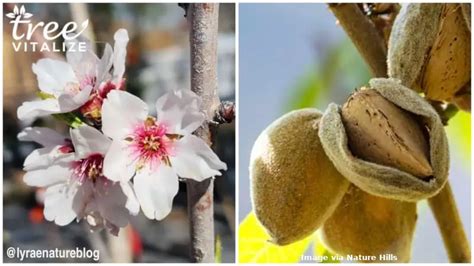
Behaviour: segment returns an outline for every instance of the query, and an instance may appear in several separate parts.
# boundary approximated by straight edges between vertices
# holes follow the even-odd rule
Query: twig
[[[387,73],[385,41],[369,18],[365,16],[358,6],[357,4],[347,4],[329,4],[329,8],[336,17],[339,23],[350,38],[369,67],[373,75],[377,77],[386,77]]]
[[[337,18],[339,22],[351,39],[376,77],[387,77],[386,54],[386,49],[382,37],[377,34],[377,30],[364,15],[356,4],[328,4],[331,10]],[[428,200],[431,209],[437,221],[449,258],[451,262],[470,262],[471,260],[469,243],[460,218],[452,191],[448,181],[443,189],[436,195]]]
[[[470,246],[463,228],[462,222],[458,212],[453,194],[449,183],[436,195],[428,200],[430,206],[438,225],[447,251],[450,262],[459,263],[466,263],[471,262]]]
[[[190,26],[191,70],[191,90],[200,96],[202,100],[202,109],[207,116],[207,121],[194,133],[211,146],[211,134],[209,128],[209,123],[212,119],[216,110],[219,105],[219,100],[217,92],[217,50],[218,16],[219,4],[194,3],[187,6],[187,16]],[[215,257],[213,194],[213,179],[210,178],[201,182],[197,182],[193,180],[187,180],[188,209],[190,220],[191,242],[191,259],[196,262],[202,262],[211,263],[215,262],[214,255]]]
[[[235,103],[227,101],[222,101],[219,105],[214,115],[213,121],[218,124],[231,123],[235,118]]]

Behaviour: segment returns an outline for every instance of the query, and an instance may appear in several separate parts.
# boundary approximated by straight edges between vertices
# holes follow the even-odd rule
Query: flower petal
[[[125,91],[113,90],[108,93],[102,107],[102,130],[104,134],[114,139],[126,138],[124,137],[129,134],[138,123],[142,123],[146,118],[148,114],[148,105],[139,98]]]
[[[127,197],[127,201],[125,206],[129,211],[130,214],[135,216],[139,213],[140,207],[139,203],[134,191],[133,192],[132,183],[130,182],[119,182],[120,185],[123,192]]]
[[[140,171],[139,171],[134,179],[134,189],[141,207],[144,213],[147,218],[161,220],[169,214],[172,208],[173,200],[178,191],[179,184],[178,179],[173,169],[163,164],[161,164],[157,171],[153,173],[147,166]]]
[[[125,207],[128,200],[127,196],[123,192],[120,183],[112,183],[110,181],[106,182],[96,182],[96,201],[99,212],[103,218],[115,225],[119,227],[123,227],[127,225],[130,214],[128,209]]]
[[[121,80],[125,71],[126,55],[127,50],[126,49],[129,39],[127,30],[123,29],[118,29],[114,35],[115,44],[114,45],[114,55],[113,64],[114,68],[113,73],[114,80],[113,80],[115,84],[118,84]]]
[[[67,63],[62,61],[50,59],[46,58],[47,59],[41,59],[36,63],[32,65],[32,71],[36,74],[38,82],[39,87],[41,91],[57,96],[64,92],[65,87],[69,83],[78,83],[76,76],[71,66]]]
[[[195,110],[193,111],[199,111],[202,102],[200,98],[197,94],[190,90],[186,89],[181,90],[173,91],[168,92],[162,96],[157,100],[156,106],[158,110],[165,110],[170,108],[175,105],[177,105],[182,108],[190,108]]]
[[[79,42],[85,43],[85,51],[73,50],[69,50],[66,54],[67,62],[73,70],[78,81],[80,82],[85,79],[89,79],[93,77],[97,77],[98,71],[98,67],[100,60],[94,52],[93,45],[89,40],[83,38],[81,39],[70,39],[66,41],[69,45],[74,45],[71,43],[75,43],[75,47],[78,47]]]
[[[48,99],[44,100],[27,102],[24,102],[17,110],[17,115],[20,120],[25,120],[34,119],[38,117],[45,116],[56,113],[60,113],[60,109],[59,104],[57,99]]]
[[[135,173],[136,168],[135,163],[131,157],[128,148],[127,143],[122,140],[114,140],[111,145],[108,151],[105,155],[103,169],[104,175],[109,179],[115,182],[120,181],[127,181],[131,179]]]
[[[75,195],[77,191],[77,183],[70,184],[58,184],[47,188],[45,193],[44,208],[44,213],[45,219],[49,221],[54,221],[58,225],[63,226],[68,224],[73,221],[76,217],[76,213],[73,209],[73,200]]]
[[[93,183],[89,182],[85,182],[79,186],[73,200],[73,209],[76,214],[78,219],[82,219],[86,216],[91,212],[97,212],[97,207],[96,203],[94,199],[94,190]]]
[[[85,158],[92,154],[96,154],[96,153],[105,155],[109,148],[112,141],[104,135],[98,130],[92,127],[87,125],[83,125],[78,128],[74,129],[70,129],[70,133],[72,141],[74,146],[74,150],[78,158]]]
[[[68,156],[70,157],[58,159],[54,164],[46,168],[39,168],[35,170],[27,171],[24,176],[24,181],[27,185],[32,186],[41,187],[45,187],[60,183],[66,182],[70,178],[72,174],[70,166],[72,156]]]
[[[213,176],[219,176],[222,174],[217,170],[226,170],[227,168],[226,164],[220,160],[214,152],[204,141],[193,135],[186,135],[176,143],[175,150],[176,156],[170,158],[173,167],[178,175],[183,178],[188,178],[200,181]]]
[[[60,146],[51,146],[47,147],[34,150],[28,155],[24,162],[23,167],[23,171],[29,171],[48,167],[52,164],[58,159],[71,155],[72,154],[66,154],[59,151]],[[74,159],[71,157],[71,161]]]
[[[113,62],[113,51],[111,46],[107,43],[105,47],[103,55],[101,59],[100,60],[98,68],[97,80],[96,85],[97,87],[101,85],[101,83],[107,81],[110,77],[110,76],[109,72],[112,66]]]
[[[186,135],[186,134],[190,134],[198,128],[205,120],[205,115],[199,109],[201,103],[200,99],[196,94],[189,90],[181,90],[174,92],[169,92],[159,98],[156,103],[157,115],[157,122],[166,125],[171,133]]]
[[[51,146],[64,145],[66,137],[49,128],[43,127],[27,127],[20,132],[17,136],[20,141],[32,141],[37,143],[45,147]]]
[[[24,163],[23,164],[23,170],[28,171],[34,170],[40,168],[45,168],[49,166],[54,161],[50,159],[50,153],[58,147],[54,146],[49,146],[51,147],[42,148],[33,150],[25,159]]]
[[[64,113],[73,111],[77,109],[87,102],[89,99],[89,97],[93,88],[92,86],[85,86],[84,88],[80,90],[77,94],[70,94],[66,93],[59,95],[58,100],[59,105],[61,114],[62,113]]]

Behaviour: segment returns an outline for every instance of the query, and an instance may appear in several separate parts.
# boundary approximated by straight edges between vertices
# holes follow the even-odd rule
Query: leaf
[[[20,9],[20,15],[23,15],[25,12],[25,8],[23,4]]]
[[[9,13],[5,15],[8,16],[6,17],[13,19],[15,19],[16,15],[13,13]]]
[[[300,261],[302,256],[309,246],[313,237],[311,235],[305,239],[289,245],[281,247],[268,242],[270,238],[258,221],[254,213],[252,212],[247,216],[239,226],[239,262],[244,263],[263,263],[267,262],[276,263],[295,263]]]
[[[33,15],[30,13],[25,13],[24,16],[25,19],[31,18]]]
[[[222,241],[220,235],[218,235],[216,236],[215,251],[215,262],[218,263],[222,263]]]
[[[18,7],[15,5],[13,11],[14,14],[18,15],[19,13]]]
[[[465,165],[469,166],[471,162],[471,113],[460,111],[450,119],[446,128],[448,138],[453,144],[451,148],[452,150],[456,150],[460,154],[459,158],[460,157]]]
[[[322,92],[324,92],[324,86],[325,82],[317,75],[317,71],[312,68],[299,79],[298,83],[295,88],[292,92],[292,96],[287,106],[288,111],[298,109],[309,107],[312,107],[321,96]]]

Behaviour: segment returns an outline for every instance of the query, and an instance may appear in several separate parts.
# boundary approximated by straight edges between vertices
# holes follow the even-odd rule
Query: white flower
[[[37,117],[53,114],[70,112],[78,109],[96,97],[104,97],[110,90],[122,87],[123,79],[122,79],[125,69],[126,46],[129,39],[126,29],[120,29],[114,35],[115,43],[113,52],[110,45],[106,44],[103,56],[100,60],[92,49],[91,43],[87,42],[87,48],[86,52],[73,51],[68,51],[66,55],[67,62],[50,59],[41,59],[36,63],[32,65],[32,69],[37,77],[39,88],[43,95],[47,95],[47,99],[29,102],[25,102],[18,108],[17,112],[18,118],[22,120],[33,119]],[[70,42],[77,42],[77,40],[71,40]]]
[[[204,114],[199,111],[200,103],[199,97],[191,91],[170,92],[159,98],[156,104],[157,118],[148,116],[148,107],[140,98],[126,92],[116,90],[109,93],[102,107],[102,129],[104,134],[112,138],[113,142],[104,160],[104,173],[110,180],[126,182],[133,177],[134,190],[144,214],[150,219],[162,220],[171,211],[173,199],[178,191],[178,177],[193,179],[199,181],[221,174],[219,170],[227,167],[217,156],[204,141],[192,134],[204,121]]]
[[[105,227],[113,234],[117,234],[120,227],[127,225],[129,216],[138,214],[139,206],[130,184],[126,182],[113,182],[107,179],[102,173],[104,155],[110,147],[111,140],[91,126],[84,125],[78,128],[70,130],[71,140],[47,128],[28,128],[18,135],[21,140],[34,141],[46,147],[34,151],[25,161],[25,167],[26,173],[24,179],[25,183],[31,186],[46,187],[44,206],[44,215],[47,220],[62,226],[68,224],[74,220],[85,219],[94,230]]]

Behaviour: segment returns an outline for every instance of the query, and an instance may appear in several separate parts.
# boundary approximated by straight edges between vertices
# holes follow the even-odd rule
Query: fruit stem
[[[440,230],[450,262],[457,263],[470,263],[471,261],[470,246],[465,232],[462,223],[455,201],[451,188],[448,182],[441,191],[437,195],[427,200],[437,222],[439,230]]]

